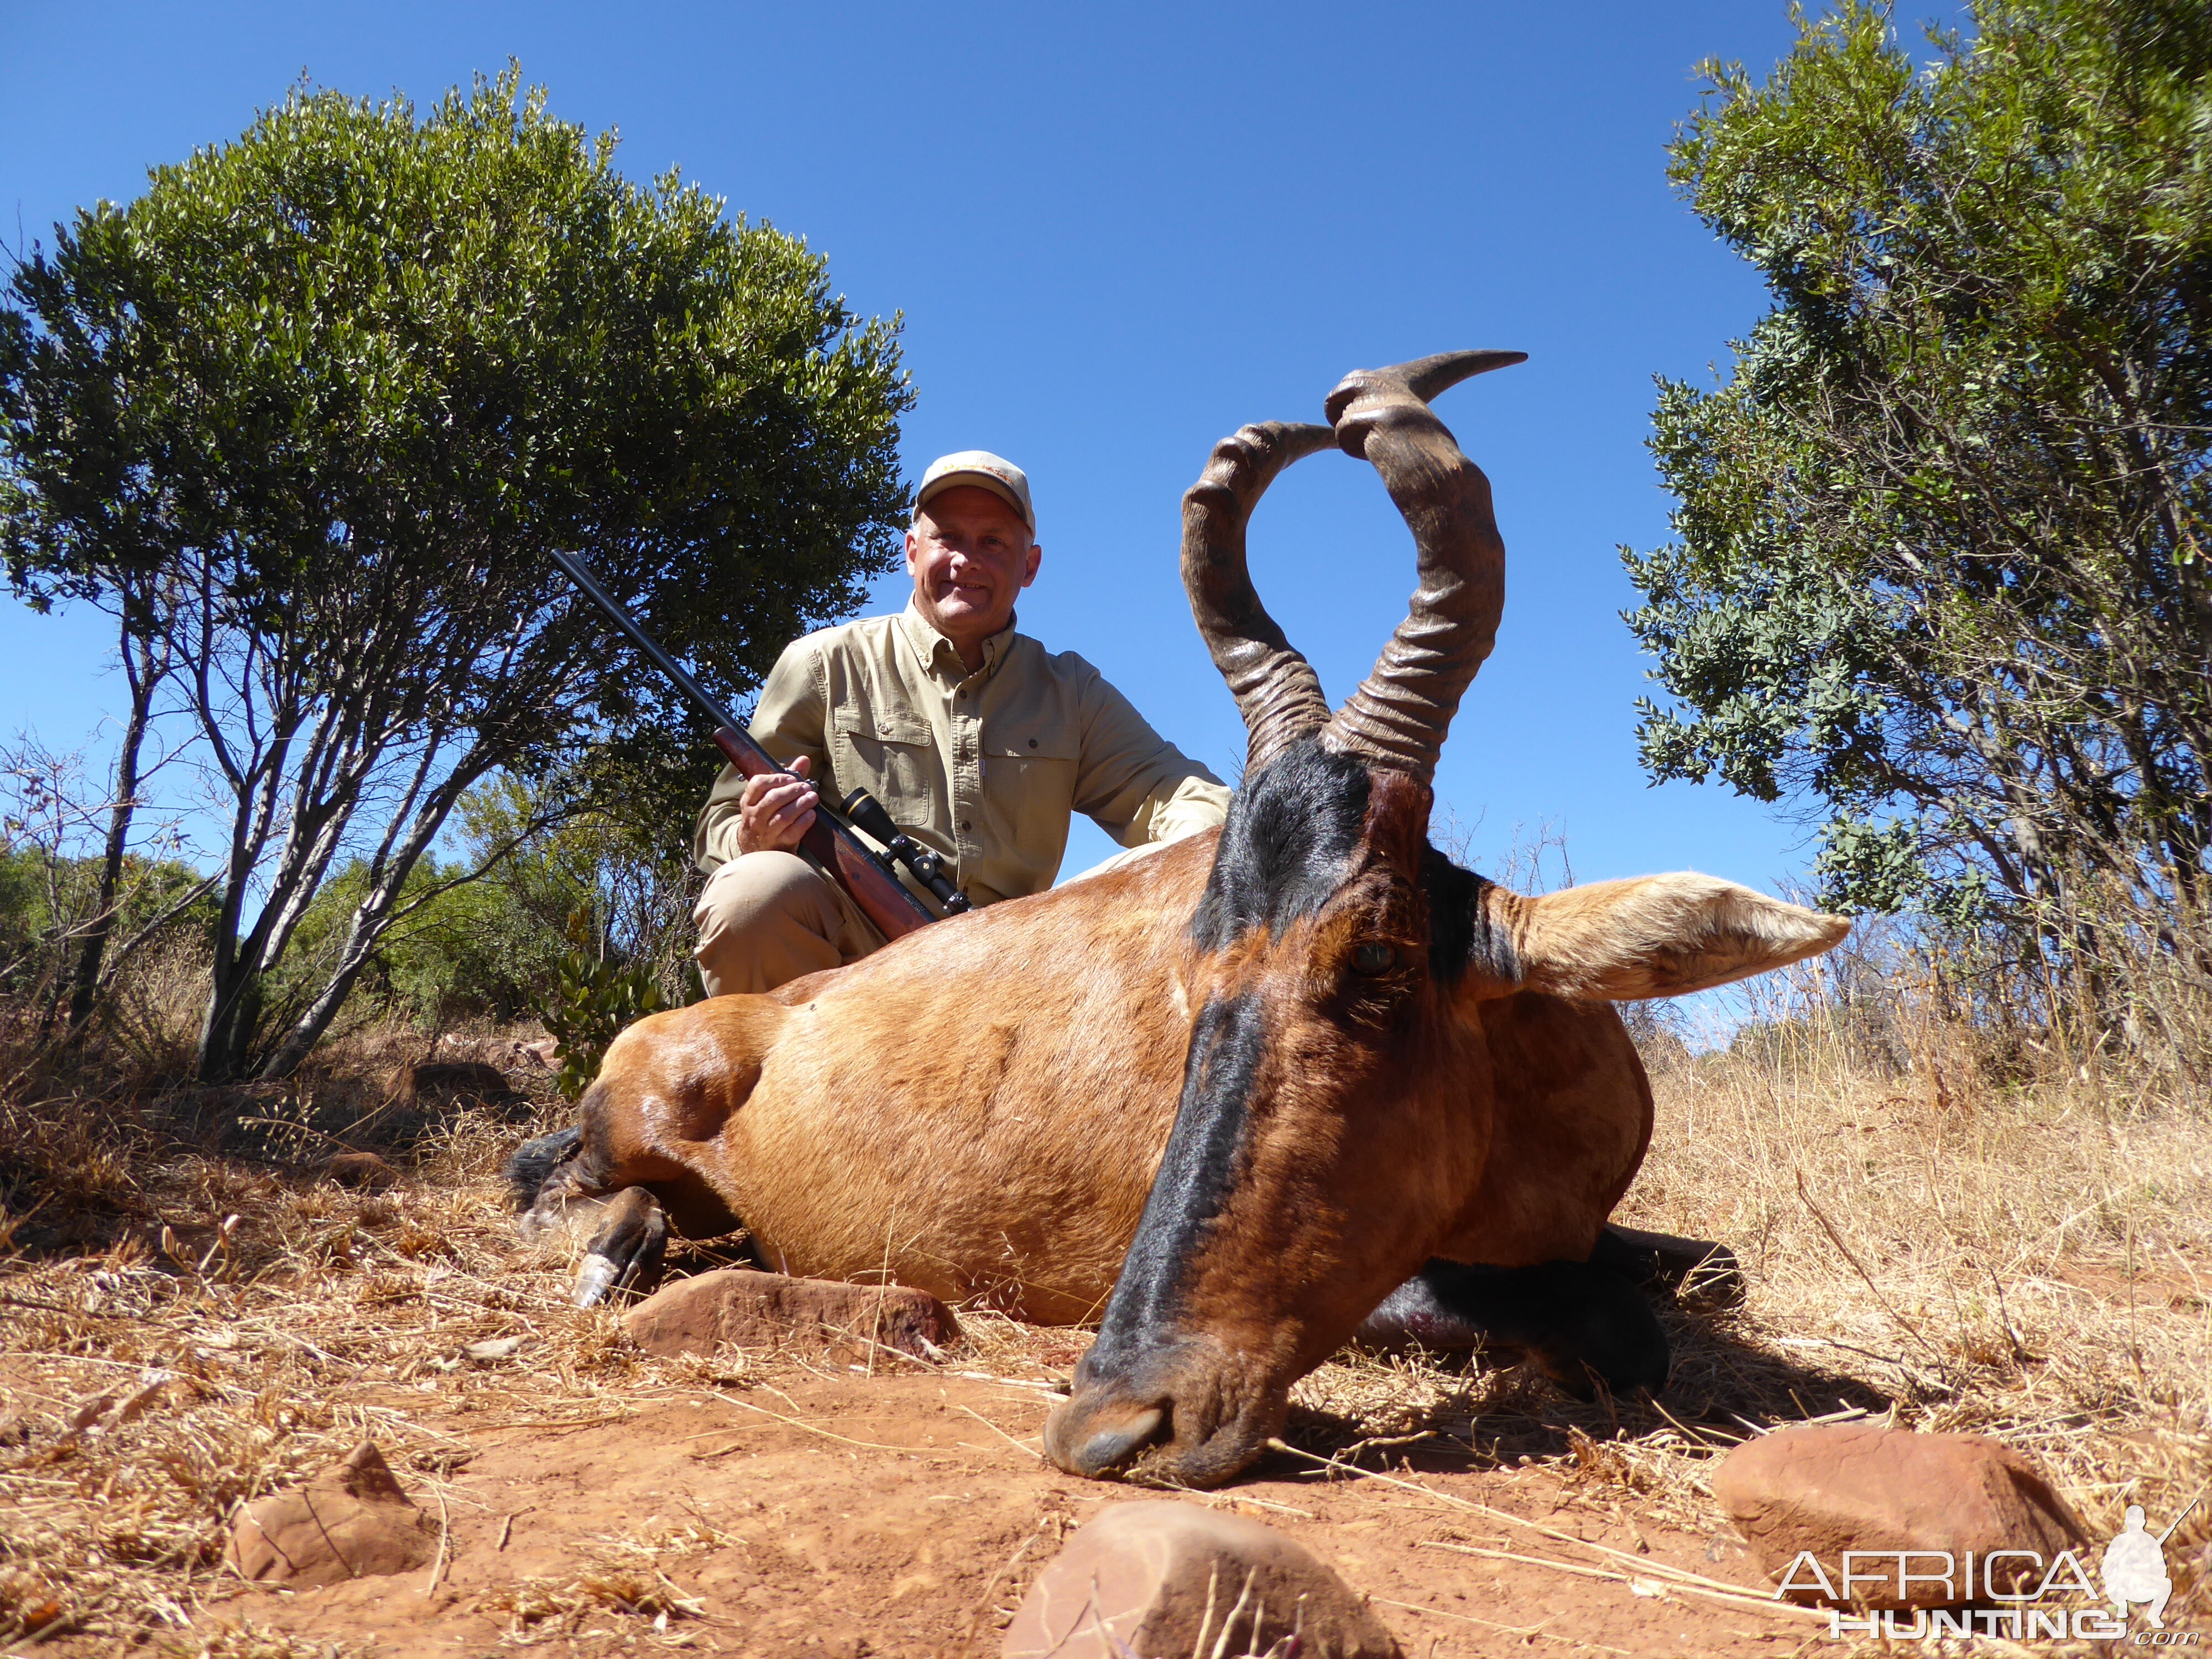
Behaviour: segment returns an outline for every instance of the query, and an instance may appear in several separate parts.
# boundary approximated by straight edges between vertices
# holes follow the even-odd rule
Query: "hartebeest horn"
[[[1372,462],[1414,537],[1419,583],[1407,616],[1378,659],[1372,672],[1322,728],[1322,742],[1341,753],[1429,780],[1461,697],[1493,646],[1504,597],[1504,547],[1496,528],[1488,481],[1428,406],[1429,400],[1467,377],[1525,361],[1525,352],[1469,350],[1433,356],[1380,370],[1354,371],[1331,392],[1324,406],[1340,448]]]
[[[1330,714],[1317,677],[1305,658],[1291,645],[1258,598],[1249,574],[1246,529],[1251,510],[1273,479],[1289,464],[1328,447],[1335,437],[1329,427],[1267,422],[1245,426],[1217,445],[1202,475],[1183,497],[1182,578],[1198,626],[1218,668],[1231,690],[1248,730],[1247,773],[1255,772],[1284,746],[1324,726]]]

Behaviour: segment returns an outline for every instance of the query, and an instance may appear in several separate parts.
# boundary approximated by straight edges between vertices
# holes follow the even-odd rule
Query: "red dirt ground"
[[[300,1593],[244,1589],[217,1613],[258,1629],[400,1658],[494,1652],[522,1643],[580,1655],[663,1647],[734,1655],[994,1655],[1010,1611],[1065,1534],[1109,1504],[1158,1494],[1079,1480],[1044,1465],[1031,1448],[1049,1401],[1038,1388],[949,1371],[868,1376],[794,1368],[743,1388],[653,1389],[631,1400],[637,1414],[582,1428],[476,1430],[450,1401],[392,1388],[380,1403],[408,1410],[420,1427],[465,1443],[470,1455],[444,1485],[411,1480],[417,1503],[449,1521],[450,1558],[431,1571]],[[1738,1540],[1668,1530],[1585,1497],[1549,1469],[1457,1473],[1448,1454],[1400,1464],[1393,1478],[1427,1490],[1328,1474],[1277,1452],[1231,1491],[1184,1500],[1234,1506],[1297,1537],[1368,1595],[1410,1658],[1578,1651],[1645,1656],[1782,1653],[1826,1632],[1807,1614],[1702,1601],[1647,1578],[1636,1584],[1430,1547],[1439,1543],[1567,1559],[1638,1577],[1634,1566],[1553,1541],[1449,1501],[1484,1504],[1644,1559],[1750,1587],[1762,1582]],[[635,1546],[624,1562],[621,1540],[661,1537],[657,1575]]]

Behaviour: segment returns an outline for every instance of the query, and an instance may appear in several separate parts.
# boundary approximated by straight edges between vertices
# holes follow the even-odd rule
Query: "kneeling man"
[[[710,878],[696,908],[697,957],[708,994],[764,992],[802,975],[854,962],[884,942],[843,891],[791,851],[811,824],[818,788],[826,782],[835,800],[865,787],[906,834],[939,854],[952,883],[977,906],[1044,890],[1056,878],[1074,811],[1086,814],[1127,848],[1170,842],[1222,822],[1230,792],[1212,774],[1159,737],[1093,666],[1073,653],[1053,653],[1015,629],[1015,599],[1036,577],[1042,556],[1026,475],[994,454],[974,450],[940,458],[924,473],[904,544],[914,596],[900,615],[863,619],[808,635],[785,649],[765,684],[750,724],[752,737],[790,770],[750,780],[726,767],[697,822],[694,855]]]

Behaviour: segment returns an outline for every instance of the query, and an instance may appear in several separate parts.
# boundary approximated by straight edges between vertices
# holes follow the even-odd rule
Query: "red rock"
[[[941,1349],[957,1340],[960,1329],[951,1310],[932,1295],[903,1286],[878,1287],[793,1277],[746,1269],[720,1269],[676,1281],[629,1310],[622,1321],[626,1333],[647,1352],[667,1358],[686,1353],[711,1354],[722,1346],[867,1352],[872,1342],[917,1358],[929,1358],[929,1344]]]
[[[242,1509],[234,1521],[224,1561],[246,1578],[309,1588],[406,1571],[429,1562],[436,1543],[428,1522],[406,1497],[374,1443],[366,1440],[343,1462],[314,1476],[303,1487],[261,1498]]]
[[[1788,1573],[1801,1553],[1809,1551],[1840,1593],[1840,1558],[1844,1551],[1950,1551],[1956,1563],[1960,1595],[1948,1595],[1942,1581],[1914,1579],[1900,1597],[1893,1560],[1881,1585],[1858,1584],[1856,1597],[1875,1607],[1936,1607],[1963,1599],[1966,1553],[1982,1561],[1992,1549],[2033,1551],[2046,1567],[2061,1551],[2088,1546],[2087,1529],[2031,1462],[1998,1441],[1977,1435],[1914,1432],[1853,1423],[1800,1426],[1764,1435],[1735,1449],[1723,1461],[1711,1482],[1714,1494],[1771,1576],[1792,1577],[1795,1600],[1826,1602],[1807,1572]],[[2026,1559],[2007,1557],[1998,1588],[2040,1583],[2042,1570]],[[1915,1563],[1915,1573],[1941,1564]]]
[[[1189,1502],[1138,1501],[1114,1504],[1081,1528],[1037,1577],[1003,1638],[1001,1659],[1125,1659],[1126,1655],[1260,1654],[1297,1630],[1301,1659],[1398,1659],[1400,1647],[1360,1597],[1304,1547],[1263,1523]]]
[[[332,1155],[323,1166],[323,1174],[339,1185],[379,1190],[391,1186],[398,1177],[398,1171],[376,1153],[363,1152],[348,1152]]]

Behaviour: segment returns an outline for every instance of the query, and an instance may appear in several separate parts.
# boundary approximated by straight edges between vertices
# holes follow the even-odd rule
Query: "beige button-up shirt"
[[[977,905],[1041,891],[1053,884],[1064,855],[1073,812],[1086,814],[1126,848],[1170,842],[1223,822],[1231,793],[1212,773],[1161,738],[1093,665],[1074,653],[1053,653],[1010,626],[983,642],[983,667],[969,674],[953,644],[933,629],[910,601],[902,614],[863,619],[805,635],[784,650],[765,684],[750,725],[755,741],[787,765],[804,754],[830,805],[865,787],[909,836],[940,854],[955,884]],[[708,872],[737,855],[743,775],[726,766],[696,824],[694,857]]]

